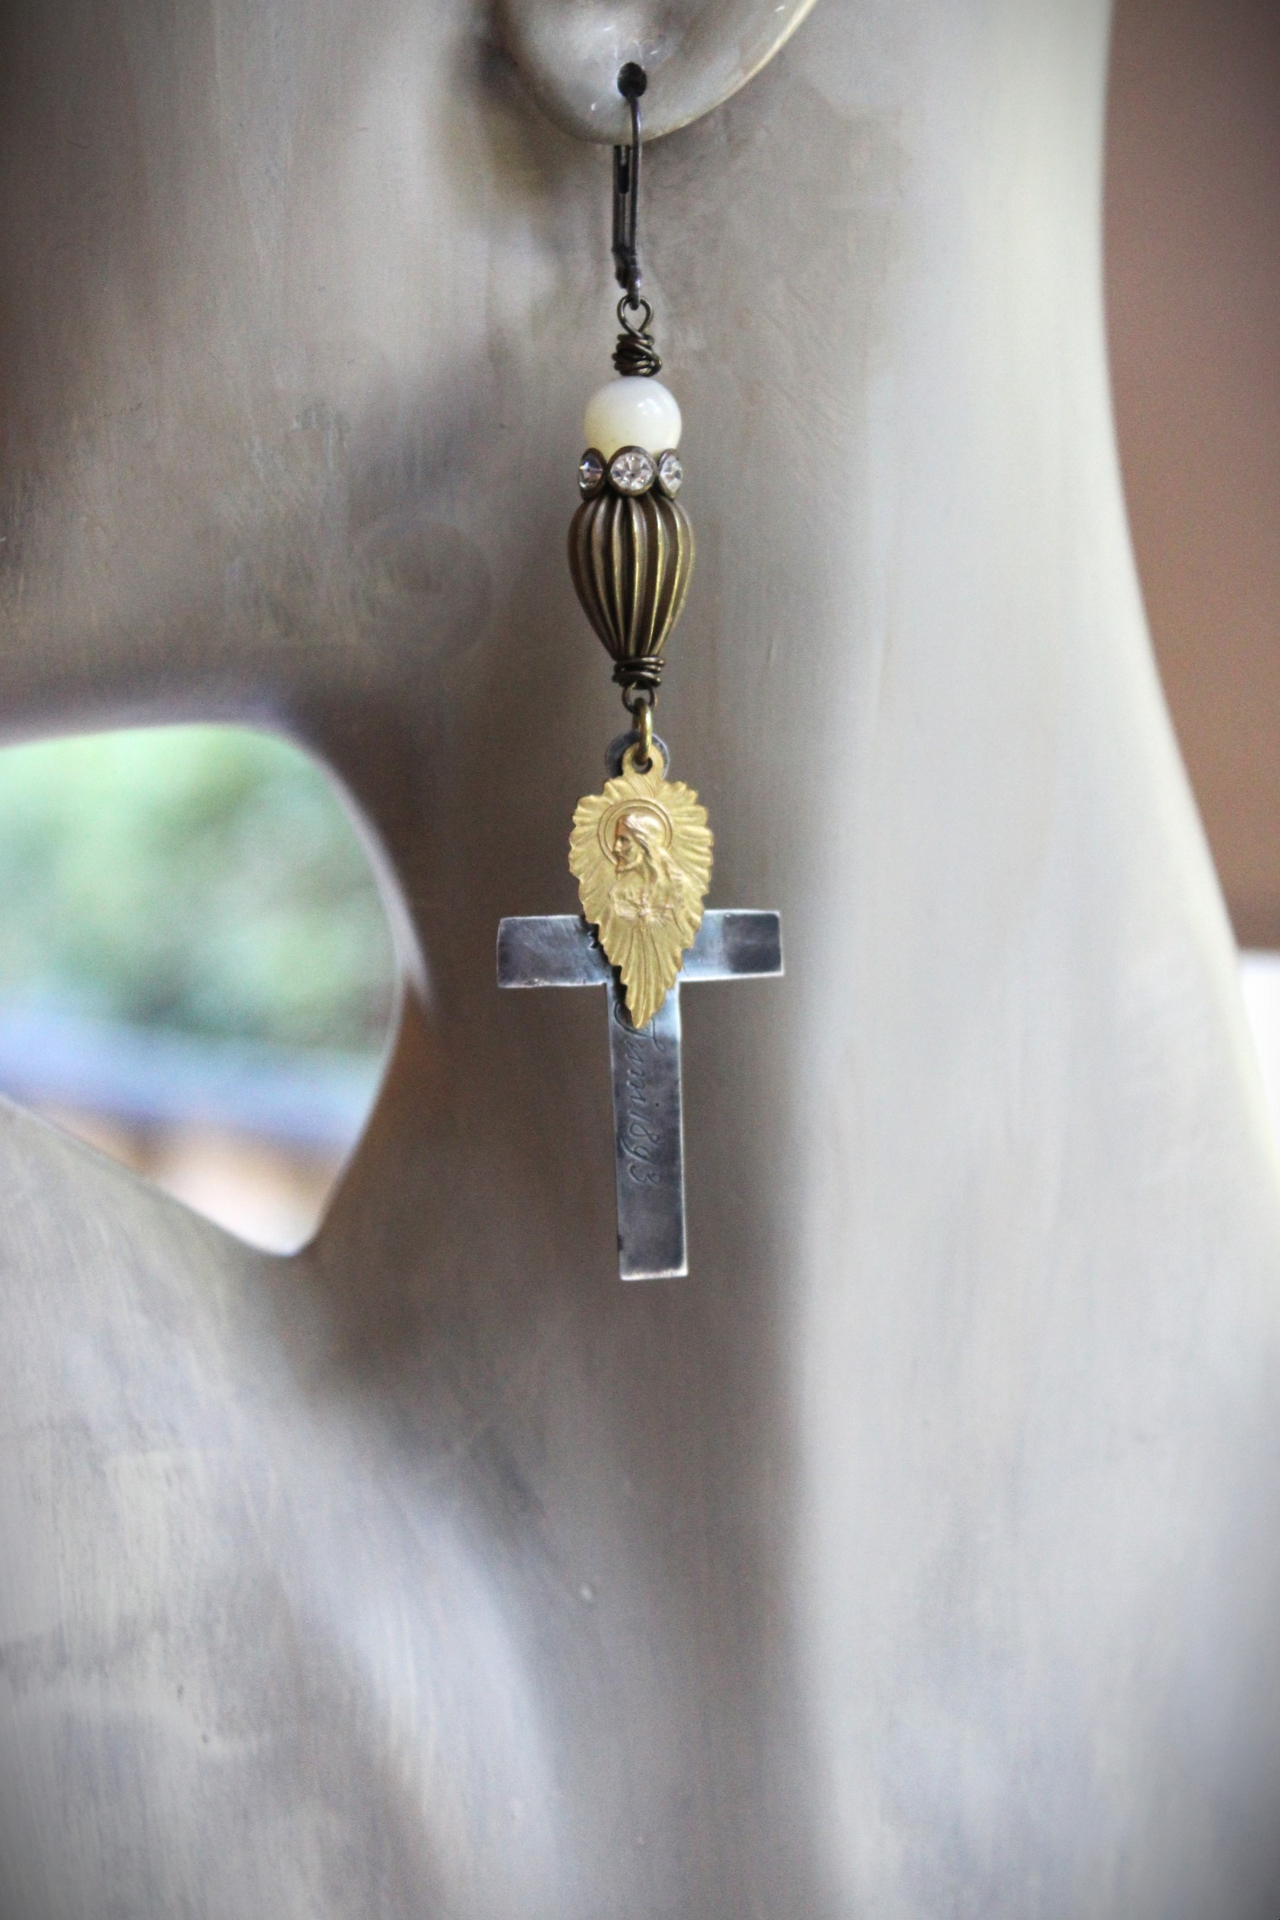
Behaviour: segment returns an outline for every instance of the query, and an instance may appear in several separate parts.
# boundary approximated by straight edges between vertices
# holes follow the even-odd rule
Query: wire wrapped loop
[[[633,710],[633,695],[644,696],[651,705],[661,683],[664,661],[660,655],[616,660],[613,672],[613,681],[623,689],[624,702],[629,712]]]
[[[613,357],[613,364],[619,375],[651,377],[659,373],[662,365],[651,330],[652,310],[649,302],[641,296],[635,299],[625,293],[618,303],[617,314],[621,329]],[[639,315],[639,319],[631,319],[631,314]]]

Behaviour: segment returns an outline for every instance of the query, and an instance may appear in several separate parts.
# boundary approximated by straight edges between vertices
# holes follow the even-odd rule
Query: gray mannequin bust
[[[315,1245],[289,1261],[255,1254],[19,1110],[0,1109],[1,1911],[17,1920],[285,1920],[794,1920],[1000,1916],[1021,1920],[1273,1920],[1280,1909],[1280,1331],[1275,1163],[1238,1009],[1227,929],[1149,661],[1115,468],[1100,313],[1098,187],[1108,17],[1101,0],[827,0],[741,93],[802,7],[506,0],[498,45],[471,0],[48,5],[5,15],[3,716],[12,736],[126,719],[245,718],[291,731],[350,789],[386,873],[407,983],[397,1048],[371,1126]],[[500,915],[574,910],[564,838],[618,711],[563,562],[583,402],[608,372],[607,166],[602,81],[620,51],[653,65],[648,182],[645,247],[701,552],[660,718],[718,831],[712,902],[781,906],[789,938],[786,982],[702,989],[685,1016],[692,1278],[629,1288],[616,1282],[607,1068],[595,995],[498,995],[492,953]]]

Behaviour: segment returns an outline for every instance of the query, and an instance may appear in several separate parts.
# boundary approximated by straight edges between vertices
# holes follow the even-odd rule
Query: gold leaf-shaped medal
[[[602,794],[585,797],[576,809],[570,843],[570,869],[578,880],[584,917],[595,928],[608,961],[619,970],[631,1022],[636,1029],[647,1027],[678,975],[685,950],[693,943],[701,924],[712,864],[712,835],[696,793],[681,782],[667,783],[662,755],[654,745],[647,773],[636,769],[637,748],[627,748],[620,775],[607,783]]]

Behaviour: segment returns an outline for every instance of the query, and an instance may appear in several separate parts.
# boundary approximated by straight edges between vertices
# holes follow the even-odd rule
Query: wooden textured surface
[[[1273,1920],[1280,1907],[1280,1297],[1276,1164],[1238,1008],[1228,931],[1148,655],[1114,457],[1100,295],[1099,203],[1107,21],[1101,0],[826,0],[751,87],[652,151],[647,271],[684,427],[701,559],[660,726],[719,827],[713,906],[751,900],[783,909],[787,978],[690,994],[684,1046],[692,1278],[624,1289],[615,1278],[609,1087],[595,994],[498,994],[492,964],[498,918],[574,907],[563,834],[619,713],[563,564],[581,411],[612,349],[605,154],[546,123],[465,2],[27,0],[0,20],[3,718],[12,735],[134,716],[252,718],[304,738],[354,794],[385,877],[407,973],[400,1041],[368,1135],[314,1249],[289,1262],[254,1255],[21,1112],[0,1112],[0,1913],[15,1920],[421,1920],[923,1920]],[[544,95],[576,58],[575,22],[635,23],[606,3],[543,8]]]

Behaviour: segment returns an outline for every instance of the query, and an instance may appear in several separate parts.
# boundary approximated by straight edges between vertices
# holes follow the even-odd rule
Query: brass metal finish
[[[679,974],[684,953],[698,934],[711,873],[713,839],[696,793],[681,782],[667,783],[663,756],[651,739],[649,771],[640,772],[640,747],[629,748],[623,758],[621,776],[608,782],[602,794],[585,797],[576,809],[570,843],[570,868],[578,880],[584,917],[597,931],[606,958],[618,969],[632,1026],[647,1028]]]
[[[654,751],[653,710],[652,702],[640,700],[630,710],[640,737],[635,752],[635,764],[642,771],[647,771],[652,764]]]
[[[692,526],[680,505],[654,486],[639,496],[626,496],[609,484],[580,504],[570,527],[568,547],[570,567],[578,597],[590,622],[615,661],[615,679],[625,687],[656,688],[661,676],[663,646],[682,611],[693,567],[694,541]]]

